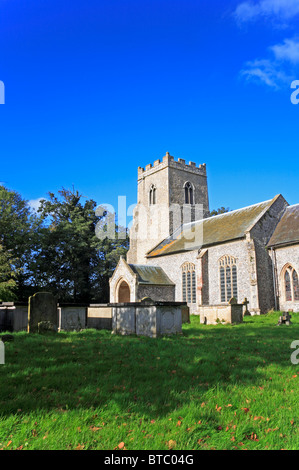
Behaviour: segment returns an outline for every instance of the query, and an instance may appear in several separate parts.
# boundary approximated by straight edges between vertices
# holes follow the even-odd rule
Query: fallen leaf
[[[169,440],[167,443],[169,449],[171,449],[175,447],[176,445],[176,441],[172,440]]]
[[[83,450],[84,448],[84,444],[78,444],[76,448],[74,449],[77,450]]]
[[[90,430],[94,432],[98,431],[100,428],[101,427],[90,426]]]
[[[123,449],[125,445],[124,442],[120,442],[122,443],[118,444],[118,448],[121,449]]]

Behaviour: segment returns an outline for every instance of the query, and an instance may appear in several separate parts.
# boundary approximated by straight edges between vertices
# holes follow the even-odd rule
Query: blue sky
[[[101,203],[116,205],[118,195],[127,197],[128,206],[136,202],[137,167],[151,163],[169,151],[172,156],[207,164],[210,205],[211,209],[224,206],[234,209],[269,199],[281,192],[290,204],[298,203],[299,145],[299,106],[291,103],[291,82],[299,78],[299,0],[262,0],[258,1],[212,0],[0,0],[0,79],[5,85],[5,104],[0,106],[0,149],[1,167],[0,180],[30,201],[47,197],[47,192],[74,186],[85,196]]]

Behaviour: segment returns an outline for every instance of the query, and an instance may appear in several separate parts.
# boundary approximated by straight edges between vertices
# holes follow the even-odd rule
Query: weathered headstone
[[[280,326],[284,324],[287,325],[291,325],[292,323],[290,319],[291,319],[291,314],[290,316],[289,312],[283,312],[283,315],[279,317],[278,326]]]
[[[179,302],[164,302],[154,301],[149,298],[145,298],[140,301],[135,303],[119,304],[110,304],[112,307],[112,331],[119,334],[128,335],[134,334],[143,336],[156,337],[164,335],[169,335],[180,334],[182,331],[182,305],[186,305]]]
[[[45,292],[39,292],[30,297],[29,296],[28,315],[28,332],[32,333],[36,333],[42,330],[45,331],[43,327],[44,327],[47,321],[47,326],[51,325],[51,331],[57,331],[58,322],[57,313],[57,303],[55,297],[51,293]],[[42,325],[38,326],[40,322]]]
[[[78,331],[86,328],[86,307],[78,306],[70,306],[64,305],[66,306],[59,305],[58,312],[58,319],[59,323],[58,329],[66,331]]]
[[[245,296],[243,303],[244,306],[245,304],[245,312],[242,314],[245,316],[251,316],[249,309],[248,311],[248,306],[249,302],[247,298]]]

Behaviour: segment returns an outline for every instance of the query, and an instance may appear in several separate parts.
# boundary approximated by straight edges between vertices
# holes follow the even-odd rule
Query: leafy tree
[[[215,210],[215,209],[210,212],[210,216],[214,216],[229,212],[230,210],[229,208],[221,207],[219,208]]]
[[[102,229],[107,231],[107,212],[100,216],[96,214],[96,203],[92,200],[86,200],[82,204],[82,196],[75,190],[70,191],[63,188],[57,195],[49,192],[49,200],[43,200],[39,209],[40,214],[44,224],[39,233],[40,248],[34,257],[34,276],[36,286],[49,290],[61,301],[88,302],[107,302],[109,298],[109,279],[121,254],[125,254],[127,250],[128,240],[110,239],[106,237],[98,238],[96,234],[96,228],[99,222],[102,224]]]
[[[0,241],[5,251],[9,252],[12,258],[12,270],[15,274],[16,292],[18,299],[27,299],[28,295],[28,289],[32,281],[32,274],[30,267],[32,256],[38,242],[38,229],[40,222],[38,215],[33,213],[27,201],[22,198],[20,194],[15,191],[10,190],[3,186],[0,186]]]
[[[15,293],[16,283],[15,279],[16,275],[12,268],[12,263],[11,254],[5,251],[3,247],[0,244],[0,301],[11,301],[16,298]]]

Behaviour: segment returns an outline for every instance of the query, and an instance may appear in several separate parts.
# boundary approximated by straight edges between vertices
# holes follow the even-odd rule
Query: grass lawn
[[[192,317],[190,324],[183,326],[183,336],[156,338],[114,336],[108,331],[89,330],[51,335],[15,333],[13,342],[5,344],[5,365],[0,365],[0,449],[106,449],[124,448],[132,450],[266,449],[299,449],[299,426],[298,399],[299,365],[291,364],[291,343],[299,338],[299,314],[293,314],[291,326],[276,326],[280,313],[273,313],[260,317],[246,317],[242,325],[200,325],[198,317]]]

